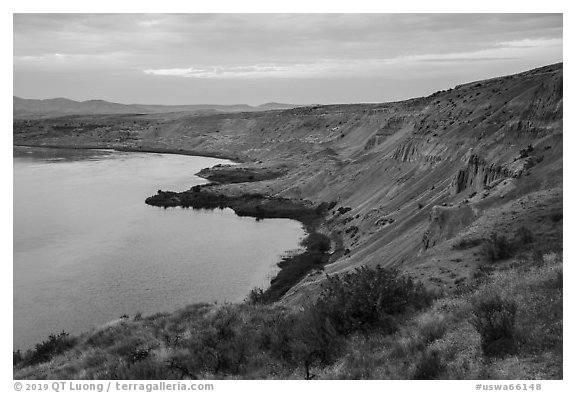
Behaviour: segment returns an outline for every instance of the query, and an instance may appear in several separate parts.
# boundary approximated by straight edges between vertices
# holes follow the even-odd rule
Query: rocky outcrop
[[[395,159],[404,162],[408,162],[416,160],[419,152],[418,148],[418,144],[415,140],[411,140],[404,143],[397,148],[394,152],[392,156]]]
[[[430,223],[428,228],[424,234],[422,241],[424,250],[430,248],[443,241],[451,238],[461,230],[473,222],[476,216],[473,210],[470,206],[462,206],[452,207],[434,206],[431,211],[429,219]]]
[[[494,163],[489,163],[477,154],[469,154],[465,159],[465,166],[459,170],[457,174],[454,178],[451,185],[452,193],[457,194],[465,190],[470,189],[474,191],[481,191],[492,183],[502,179],[510,175],[507,169],[501,165]]]

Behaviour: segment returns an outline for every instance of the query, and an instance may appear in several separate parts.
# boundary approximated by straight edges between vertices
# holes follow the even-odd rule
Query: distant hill
[[[291,109],[295,107],[297,107],[297,105],[278,103],[270,102],[272,103],[268,103],[260,105],[255,108],[258,110],[282,110]]]
[[[14,118],[42,118],[76,114],[80,115],[97,114],[142,114],[184,112],[221,113],[256,112],[260,111],[292,109],[301,105],[297,105],[278,103],[268,103],[257,106],[252,106],[244,104],[230,105],[212,105],[208,104],[194,105],[148,105],[132,104],[130,105],[110,102],[102,100],[91,100],[79,102],[65,98],[57,98],[40,100],[36,99],[26,99],[14,96],[13,99],[13,114]]]

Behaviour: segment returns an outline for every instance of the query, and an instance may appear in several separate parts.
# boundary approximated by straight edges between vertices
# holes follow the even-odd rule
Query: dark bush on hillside
[[[520,158],[525,158],[529,156],[533,151],[534,149],[532,145],[531,144],[527,146],[527,147],[520,150]]]
[[[556,213],[551,216],[551,220],[555,223],[558,222],[563,219],[563,213]]]
[[[352,208],[350,207],[341,207],[337,209],[337,212],[340,214],[344,214],[352,210]]]
[[[24,358],[21,351],[19,350],[15,350],[17,351],[13,351],[13,365],[15,366],[21,363],[24,359]]]
[[[534,236],[532,232],[527,228],[525,226],[521,226],[516,232],[516,236],[515,234],[517,241],[521,244],[529,244],[533,242],[534,240]]]
[[[335,360],[340,352],[342,345],[342,339],[332,324],[331,320],[323,314],[318,312],[314,307],[308,307],[299,316],[295,324],[292,328],[294,332],[294,338],[292,341],[290,350],[298,363],[304,367],[305,379],[312,379],[315,377],[309,372],[315,362],[323,364],[328,364]]]
[[[489,260],[494,261],[502,260],[508,258],[512,256],[515,250],[515,245],[511,242],[504,236],[492,234],[489,240],[485,244],[485,253]]]
[[[181,377],[209,373],[220,376],[231,375],[247,375],[264,367],[285,367],[295,370],[304,377],[312,379],[311,367],[317,364],[327,364],[335,360],[342,347],[340,339],[327,318],[316,313],[309,307],[299,312],[286,312],[281,309],[271,310],[265,307],[244,305],[224,306],[200,318],[189,318],[185,329],[190,329],[195,333],[172,344],[180,350],[174,352],[168,364],[170,373]],[[131,364],[139,365],[149,361],[149,356]]]
[[[337,201],[334,201],[330,202],[323,202],[318,205],[315,210],[317,214],[324,214],[328,211],[332,209],[337,205]]]
[[[463,239],[453,245],[452,248],[455,250],[463,250],[472,248],[482,244],[483,240],[478,238],[475,238],[471,239]]]
[[[307,249],[302,253],[285,257],[277,264],[281,269],[277,276],[271,280],[271,286],[260,296],[252,297],[252,300],[262,301],[266,303],[274,302],[281,297],[310,271],[316,269],[322,269],[324,264],[328,262],[329,257],[328,252],[330,249],[330,239],[325,235],[316,232],[312,232],[300,243]],[[249,296],[259,295],[256,292]]]
[[[563,273],[564,272],[560,271],[558,273],[557,271],[555,278],[549,282],[549,287],[552,289],[554,289],[562,291],[563,287]]]
[[[20,350],[13,352],[13,358],[14,364],[21,364],[27,366],[46,362],[50,361],[53,357],[62,353],[74,346],[76,340],[64,331],[57,335],[51,334],[47,340],[37,344],[34,349],[27,351],[23,356]]]
[[[514,353],[516,346],[514,331],[515,318],[517,307],[515,303],[509,300],[503,298],[497,294],[491,294],[478,299],[473,305],[473,316],[471,322],[481,336],[481,347],[485,356],[499,356]]]
[[[189,357],[184,364],[190,371],[208,370],[217,374],[236,374],[241,373],[252,353],[258,346],[252,333],[244,327],[238,311],[231,308],[223,308],[217,312],[207,324],[197,333],[196,337],[191,337],[186,344],[189,350],[194,356]]]
[[[445,370],[445,365],[442,361],[440,351],[436,349],[430,349],[425,351],[422,356],[417,363],[414,375],[414,380],[429,380],[437,378],[441,372]]]
[[[330,319],[333,326],[339,333],[346,334],[355,331],[378,327],[390,332],[395,331],[395,323],[394,316],[405,312],[411,309],[419,309],[431,303],[431,295],[427,293],[422,284],[416,282],[410,277],[400,275],[398,270],[377,266],[374,270],[365,267],[357,268],[355,272],[339,276],[331,276],[323,286],[323,290],[314,307],[316,312]]]
[[[325,253],[329,251],[331,245],[330,240],[327,236],[317,232],[313,232],[306,237],[302,242],[302,246],[306,247],[307,251],[314,252]]]
[[[251,305],[266,304],[268,301],[268,297],[262,288],[253,288],[246,299],[245,298],[246,303],[247,303]]]
[[[491,275],[494,272],[495,268],[493,265],[483,264],[485,265],[480,265],[474,273],[472,277],[474,279],[480,282],[485,281],[487,277]]]
[[[307,252],[283,258],[278,264],[281,269],[279,273],[271,281],[271,285],[264,293],[266,302],[273,302],[279,299],[309,272],[314,269],[322,269],[323,265],[328,261],[328,255],[320,252]]]

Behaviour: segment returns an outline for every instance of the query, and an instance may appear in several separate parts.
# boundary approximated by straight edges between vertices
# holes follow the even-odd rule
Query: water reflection
[[[266,286],[277,270],[276,263],[284,252],[297,247],[304,230],[298,222],[287,220],[257,220],[247,217],[238,217],[230,210],[163,209],[144,205],[144,198],[156,193],[156,189],[183,190],[206,181],[193,175],[203,168],[226,162],[214,158],[93,150],[14,148],[14,348],[26,348],[46,338],[49,333],[62,331],[79,332],[125,314],[134,315],[137,311],[146,314],[170,310],[198,301],[241,301],[254,286]]]

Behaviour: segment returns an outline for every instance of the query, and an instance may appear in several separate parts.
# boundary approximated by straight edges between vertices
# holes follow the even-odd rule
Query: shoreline
[[[194,175],[207,179],[210,183],[194,187],[186,192],[160,191],[156,195],[146,198],[145,203],[152,206],[168,208],[173,207],[200,209],[231,208],[239,217],[246,216],[260,219],[285,218],[295,220],[302,224],[305,234],[301,242],[303,251],[283,257],[276,264],[280,269],[272,279],[266,288],[254,288],[247,296],[248,300],[254,292],[254,289],[261,290],[263,295],[260,301],[268,303],[272,303],[277,301],[311,271],[320,269],[329,262],[331,256],[328,252],[332,244],[331,237],[318,232],[327,211],[334,207],[327,203],[313,207],[291,199],[265,196],[260,194],[244,194],[238,197],[233,197],[223,193],[218,193],[204,190],[215,185],[222,185],[234,183],[234,179],[224,182],[214,182],[206,176]],[[136,149],[128,147],[121,147],[94,145],[81,146],[75,145],[23,144],[12,144],[16,147],[91,150],[110,150],[122,152],[172,154],[177,155],[206,157],[227,160],[233,163],[242,163],[247,161],[239,161],[223,154],[199,153],[190,150],[155,148],[146,148]],[[196,198],[182,201],[182,196],[190,196],[195,194]]]
[[[200,152],[189,150],[162,148],[148,147],[140,148],[93,145],[89,144],[84,146],[72,145],[35,144],[13,144],[13,147],[32,147],[41,148],[64,149],[87,150],[111,150],[121,152],[146,153],[151,153],[166,154],[188,156],[195,156],[220,159],[232,161],[234,163],[244,163],[248,160],[243,160],[239,157],[233,157],[225,154],[214,152]]]
[[[271,197],[260,194],[243,194],[239,196],[232,196],[209,189],[215,184],[210,183],[202,185],[194,186],[189,190],[181,192],[166,191],[158,190],[157,194],[146,198],[145,203],[149,205],[166,208],[175,207],[212,210],[218,208],[230,208],[239,216],[246,216],[261,219],[286,218],[298,221],[302,224],[306,234],[301,241],[304,250],[295,254],[283,257],[277,264],[280,269],[267,288],[254,288],[248,296],[248,300],[253,303],[273,303],[277,301],[309,273],[316,270],[320,270],[330,261],[332,241],[330,237],[318,231],[327,212],[334,207],[335,203],[325,203],[315,206],[308,206],[287,198]]]

